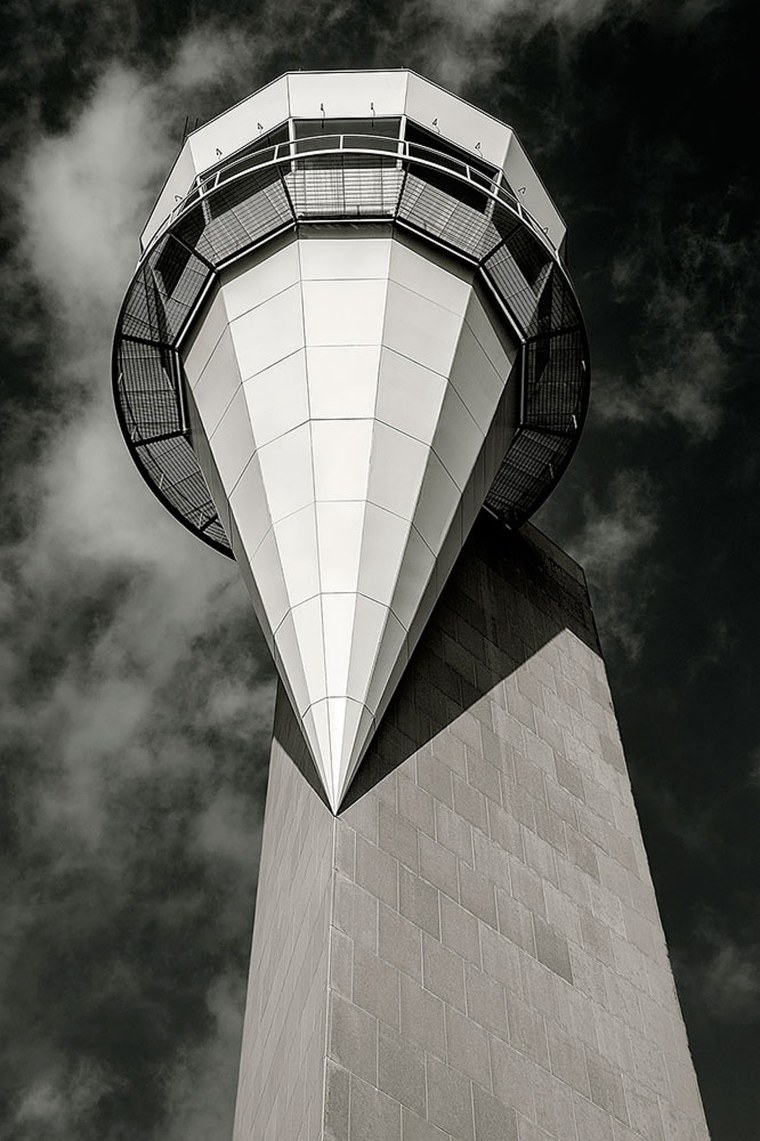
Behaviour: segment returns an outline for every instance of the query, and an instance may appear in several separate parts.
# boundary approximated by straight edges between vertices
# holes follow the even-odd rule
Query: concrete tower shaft
[[[587,402],[586,346],[581,318],[560,255],[565,226],[510,129],[407,71],[287,75],[189,136],[143,232],[144,253],[122,312],[114,355],[117,401],[136,460],[167,505],[204,539],[235,554],[332,810],[336,812],[483,502],[512,525],[527,517],[559,477],[578,438]]]

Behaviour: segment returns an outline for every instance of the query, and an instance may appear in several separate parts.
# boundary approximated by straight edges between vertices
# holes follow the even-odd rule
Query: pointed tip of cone
[[[311,706],[302,719],[305,736],[332,812],[337,814],[371,736],[374,719],[365,705],[349,697],[333,697],[320,700]]]

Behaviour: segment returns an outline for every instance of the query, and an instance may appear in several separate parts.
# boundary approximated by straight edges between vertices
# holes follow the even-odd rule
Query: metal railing
[[[270,167],[289,167],[293,171],[317,156],[340,155],[347,152],[382,159],[395,158],[401,170],[405,164],[419,165],[451,176],[512,211],[546,246],[553,258],[559,260],[558,249],[550,237],[548,227],[542,226],[517,197],[501,181],[499,171],[492,178],[471,164],[443,152],[400,138],[354,134],[331,134],[286,141],[219,164],[212,172],[199,174],[191,185],[185,197],[175,205],[156,231],[151,241],[151,245],[190,209],[224,185]]]

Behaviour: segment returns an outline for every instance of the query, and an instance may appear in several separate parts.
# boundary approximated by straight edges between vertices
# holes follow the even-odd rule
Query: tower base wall
[[[240,1141],[707,1141],[707,1132],[582,571],[532,528],[516,535],[480,516],[338,817],[327,808],[286,696],[278,692],[234,1135]]]

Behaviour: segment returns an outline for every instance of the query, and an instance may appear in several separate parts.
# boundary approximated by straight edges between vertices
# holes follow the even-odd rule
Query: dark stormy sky
[[[756,1141],[760,1116],[760,621],[756,600],[759,571],[760,394],[757,359],[758,258],[756,120],[750,82],[758,73],[751,0],[413,0],[222,0],[208,4],[150,0],[4,0],[0,33],[2,512],[0,516],[0,703],[2,707],[0,786],[0,1139],[6,1141],[209,1141],[230,1136],[273,697],[273,674],[234,566],[200,545],[163,513],[132,468],[116,429],[109,393],[109,343],[117,307],[137,255],[136,236],[189,117],[205,119],[288,68],[411,66],[515,125],[570,224],[570,261],[591,333],[594,387],[591,417],[574,464],[539,522],[583,561],[589,574],[640,811],[714,1141]]]

